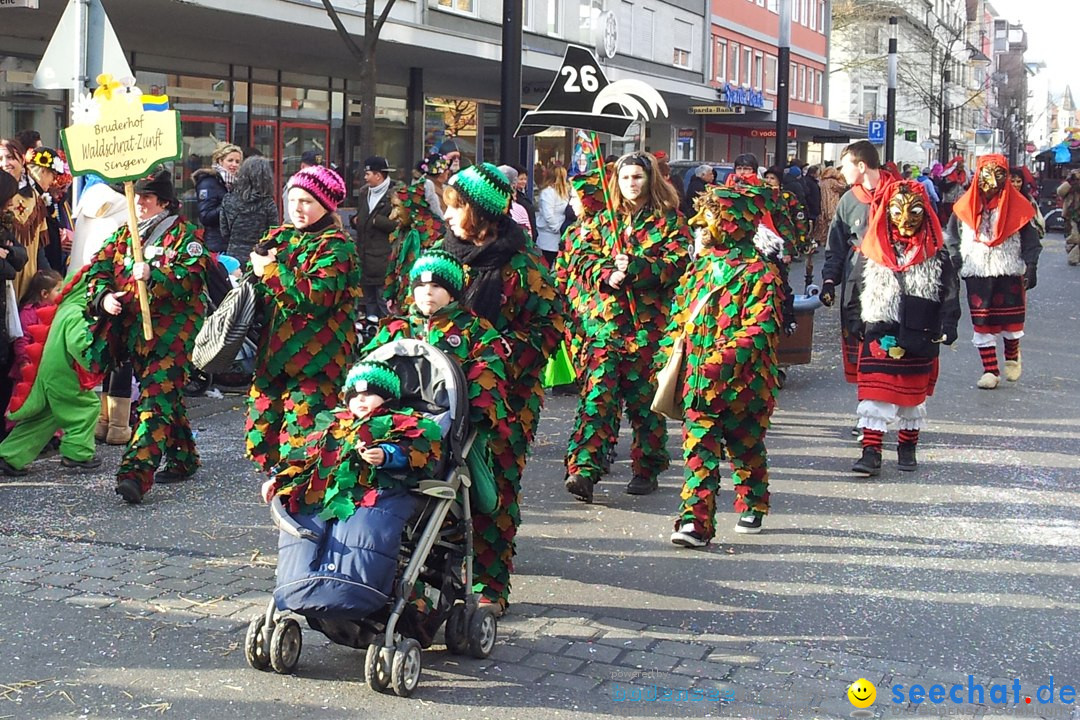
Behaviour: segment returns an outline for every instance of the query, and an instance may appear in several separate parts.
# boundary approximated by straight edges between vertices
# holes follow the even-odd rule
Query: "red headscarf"
[[[963,162],[963,157],[958,155],[952,159],[948,165],[942,170],[945,181],[953,183],[964,184],[967,180],[967,172],[961,167]]]
[[[879,180],[877,188],[872,191],[867,190],[861,183],[851,187],[852,191],[856,198],[863,204],[869,205],[873,200],[876,194],[885,186],[890,183],[901,179],[899,173],[893,170],[896,164],[891,162],[883,165],[878,169],[879,173]]]
[[[958,219],[976,231],[976,237],[990,247],[998,246],[1032,220],[1035,213],[1034,207],[1007,179],[1001,191],[987,205],[984,201],[978,187],[978,178],[982,168],[988,165],[995,165],[1003,168],[1008,176],[1009,164],[1005,157],[999,154],[989,154],[978,157],[973,181],[968,189],[955,203],[953,210]],[[985,209],[999,209],[992,237],[987,241],[979,237],[977,232],[981,224],[981,216]]]
[[[876,192],[869,208],[869,226],[858,249],[866,257],[894,271],[901,271],[923,262],[937,253],[943,244],[942,230],[937,215],[932,210],[932,206],[925,187],[919,181],[889,179]],[[893,197],[902,186],[922,198],[925,211],[923,224],[917,235],[909,238],[900,236],[895,230],[889,219],[889,204]],[[910,256],[902,266],[893,242],[904,244],[902,256]]]

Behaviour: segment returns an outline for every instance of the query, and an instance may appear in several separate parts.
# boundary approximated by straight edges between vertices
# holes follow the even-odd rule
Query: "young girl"
[[[14,339],[15,358],[10,373],[11,379],[18,380],[23,366],[31,362],[27,350],[29,342],[28,337],[28,327],[40,324],[38,309],[55,303],[63,284],[63,278],[59,273],[51,269],[41,269],[35,274],[20,301],[19,316],[24,335]]]

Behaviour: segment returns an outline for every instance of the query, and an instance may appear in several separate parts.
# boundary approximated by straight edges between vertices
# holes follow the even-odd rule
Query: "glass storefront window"
[[[425,152],[436,150],[458,149],[469,163],[477,158],[477,103],[465,99],[438,97],[426,97],[425,102],[424,125],[424,144]]]
[[[232,142],[246,149],[250,144],[250,133],[248,99],[248,83],[244,81],[233,81],[233,123]]]
[[[374,154],[384,157],[395,170],[391,175],[397,181],[408,181],[412,179],[411,169],[420,158],[413,159],[408,156],[408,118],[407,103],[404,98],[378,96],[376,100],[374,138]],[[350,183],[353,199],[363,184],[363,162],[366,156],[359,144],[360,135],[359,130],[361,103],[358,97],[349,97],[347,118],[348,138],[351,145],[351,163],[345,174]]]
[[[65,92],[57,90],[38,90],[31,85],[39,62],[23,58],[0,56],[0,137],[9,138],[21,130],[34,129],[40,133],[45,144],[60,148],[60,130],[69,124],[66,112]]]

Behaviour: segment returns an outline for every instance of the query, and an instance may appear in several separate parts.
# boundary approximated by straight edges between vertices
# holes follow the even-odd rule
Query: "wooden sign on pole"
[[[179,160],[182,148],[179,114],[173,110],[146,110],[143,105],[143,94],[133,84],[114,81],[109,75],[98,76],[99,87],[93,93],[77,98],[73,107],[73,124],[62,131],[62,139],[71,173],[75,175],[94,173],[109,181],[124,182],[129,213],[128,226],[131,237],[133,260],[137,263],[144,262],[138,228],[133,181],[150,174],[158,163]],[[144,338],[150,341],[152,332],[146,281],[138,280],[137,287]]]

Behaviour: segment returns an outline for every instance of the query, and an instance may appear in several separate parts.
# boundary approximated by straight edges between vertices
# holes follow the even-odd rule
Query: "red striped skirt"
[[[999,276],[995,277],[971,277],[965,278],[969,308],[974,331],[979,333],[994,334],[1004,331],[1022,331],[1025,322],[1026,294],[1021,276]]]

